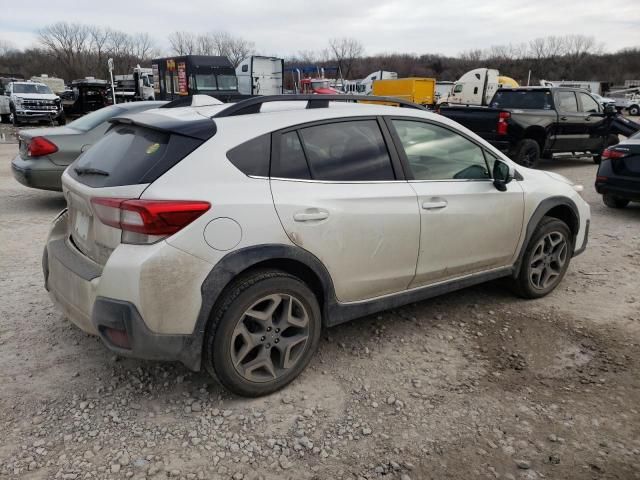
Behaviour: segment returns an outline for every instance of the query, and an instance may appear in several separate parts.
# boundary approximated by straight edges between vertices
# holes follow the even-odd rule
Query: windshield
[[[495,95],[491,103],[491,107],[496,108],[540,109],[548,110],[551,109],[553,104],[551,92],[547,91],[515,90],[499,90]]]
[[[237,83],[237,79],[235,75],[219,75],[217,76],[219,88],[221,90],[237,90],[238,88]]]
[[[94,128],[98,125],[108,120],[113,117],[126,112],[125,109],[115,106],[109,106],[90,113],[68,124],[68,126],[74,129],[86,132]]]
[[[325,88],[329,88],[329,81],[327,80],[323,81],[312,81],[311,84],[313,89]]]
[[[198,91],[208,91],[217,90],[218,88],[216,83],[216,79],[214,74],[196,74],[195,76],[197,88]]]
[[[13,93],[36,94],[52,94],[52,92],[48,86],[40,84],[30,83],[13,83]]]

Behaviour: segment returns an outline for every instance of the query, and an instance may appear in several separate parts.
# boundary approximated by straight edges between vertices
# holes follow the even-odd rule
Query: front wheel
[[[60,114],[57,120],[58,125],[61,126],[66,125],[66,117],[64,113],[64,112]]]
[[[528,168],[535,168],[540,159],[540,146],[534,139],[523,139],[516,145],[515,152],[513,159],[516,163]]]
[[[633,105],[628,108],[628,111],[631,116],[638,116],[640,113],[640,106],[636,105]]]
[[[619,209],[624,208],[628,205],[630,201],[626,199],[609,194],[603,194],[603,202],[607,207],[612,208]]]
[[[539,298],[545,296],[555,289],[561,281],[566,273],[573,253],[573,245],[571,232],[568,226],[563,221],[550,217],[544,217],[536,228],[526,248],[519,274],[515,282],[515,290],[517,294],[525,298]]]
[[[10,114],[4,114],[0,115],[0,122],[3,123],[11,123]]]
[[[303,371],[316,351],[319,341],[321,329],[321,315],[317,299],[308,286],[296,277],[277,270],[259,270],[234,282],[222,296],[206,332],[204,350],[204,365],[207,370],[232,392],[243,396],[256,397],[271,393],[284,387]]]

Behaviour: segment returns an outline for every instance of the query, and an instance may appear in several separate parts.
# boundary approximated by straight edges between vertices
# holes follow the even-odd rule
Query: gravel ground
[[[414,479],[625,479],[640,478],[640,291],[640,203],[619,211],[607,209],[593,189],[595,166],[590,160],[562,160],[541,165],[583,183],[593,216],[589,249],[574,260],[563,283],[551,296],[535,301],[518,300],[498,281],[352,322],[325,332],[317,355],[303,375],[283,391],[265,398],[249,400],[231,396],[203,373],[192,373],[177,364],[145,362],[114,357],[95,339],[80,332],[54,309],[42,285],[40,259],[49,221],[65,204],[60,194],[27,189],[11,178],[9,163],[17,146],[0,144],[0,406],[0,478],[53,479],[166,479],[359,479],[363,478]]]

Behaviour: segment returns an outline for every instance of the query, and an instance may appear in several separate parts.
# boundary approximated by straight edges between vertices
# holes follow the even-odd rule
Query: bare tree
[[[241,61],[255,52],[255,43],[241,37],[235,36],[226,32],[217,32],[212,34],[212,37],[216,54],[222,56],[226,56],[235,68],[239,65]]]
[[[168,39],[172,49],[172,53],[179,55],[185,55],[196,54],[197,40],[195,35],[189,32],[181,32],[177,31],[169,35]]]
[[[149,34],[145,32],[146,33],[139,33],[131,37],[131,41],[132,51],[133,56],[143,61],[151,60],[155,56],[157,56],[157,49],[154,43]]]
[[[0,40],[0,56],[2,56],[6,55],[11,52],[16,51],[17,49],[13,43],[9,41],[1,39]]]
[[[89,32],[87,26],[81,24],[62,22],[58,22],[39,31],[38,39],[40,43],[54,55],[57,60],[62,64],[66,71],[71,76],[79,76],[83,70],[83,58],[89,49]]]
[[[364,46],[357,39],[344,37],[345,38],[334,38],[329,41],[329,49],[341,73],[344,78],[350,78],[351,72],[355,61],[364,54]]]

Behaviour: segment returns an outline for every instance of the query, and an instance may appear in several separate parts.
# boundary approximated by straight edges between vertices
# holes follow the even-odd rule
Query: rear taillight
[[[603,159],[607,159],[611,160],[618,159],[625,157],[627,154],[626,152],[609,148],[606,148],[602,153],[601,158]]]
[[[29,157],[38,157],[46,155],[52,154],[58,151],[58,147],[54,143],[47,139],[43,137],[34,137],[30,142],[27,147],[27,153]]]
[[[506,135],[508,131],[508,120],[511,116],[510,112],[499,112],[499,116],[497,126],[497,134],[500,135]]]
[[[96,215],[102,223],[123,230],[122,241],[126,243],[153,243],[177,232],[195,220],[211,208],[210,202],[196,201],[162,200],[149,200],[114,198],[95,197],[90,200]]]

